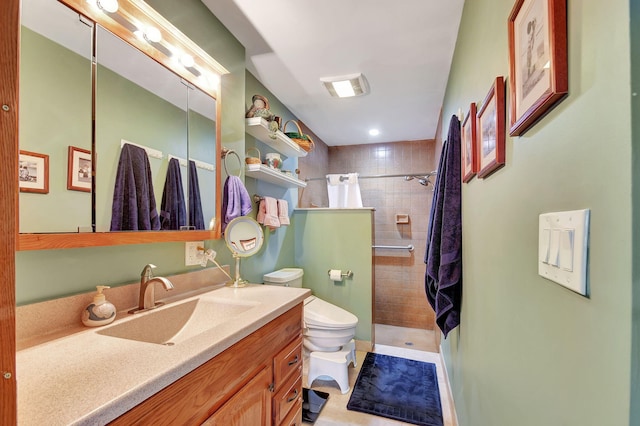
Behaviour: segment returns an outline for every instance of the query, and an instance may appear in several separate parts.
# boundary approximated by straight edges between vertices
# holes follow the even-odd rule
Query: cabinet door
[[[272,367],[267,367],[262,370],[228,401],[218,410],[203,423],[203,425],[237,426],[252,425],[261,425],[266,426],[271,424],[271,392],[269,389],[272,379]]]

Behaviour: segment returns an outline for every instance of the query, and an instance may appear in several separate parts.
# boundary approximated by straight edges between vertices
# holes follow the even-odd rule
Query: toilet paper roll
[[[331,269],[329,272],[330,279],[333,281],[342,281],[343,277],[342,276],[342,271],[340,270]]]

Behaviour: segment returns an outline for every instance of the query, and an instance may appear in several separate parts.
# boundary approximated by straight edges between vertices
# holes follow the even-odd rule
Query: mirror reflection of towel
[[[166,230],[180,230],[181,227],[186,225],[186,212],[184,194],[182,183],[182,179],[179,160],[173,157],[169,162],[167,172],[161,205],[160,219],[161,225],[161,229]]]
[[[192,226],[197,230],[204,230],[205,228],[201,199],[199,182],[198,177],[196,164],[193,160],[189,160],[189,168],[188,172],[189,184],[188,192],[189,204],[189,225]]]
[[[124,144],[121,150],[115,182],[112,209],[111,231],[138,230],[160,230],[160,222],[153,190],[151,170],[147,153],[143,148],[128,144]]]

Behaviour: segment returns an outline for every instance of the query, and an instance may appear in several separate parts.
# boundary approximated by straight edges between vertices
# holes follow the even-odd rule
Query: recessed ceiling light
[[[380,134],[380,131],[377,129],[370,129],[369,131],[369,135],[372,136],[376,136]]]
[[[331,77],[324,77],[320,79],[323,84],[332,96],[337,97],[349,97],[362,95],[368,93],[369,89],[367,81],[363,74],[358,73],[343,76]]]

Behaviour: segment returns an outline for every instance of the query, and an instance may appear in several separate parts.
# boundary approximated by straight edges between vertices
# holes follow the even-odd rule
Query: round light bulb
[[[180,61],[183,66],[187,68],[193,67],[195,63],[194,60],[194,59],[191,55],[185,54],[180,57]]]
[[[380,134],[380,131],[377,129],[373,129],[369,130],[369,135],[372,136],[376,136]]]
[[[97,0],[97,4],[99,8],[109,13],[113,13],[117,12],[119,6],[117,0]]]
[[[161,31],[154,27],[148,27],[144,32],[144,36],[147,41],[152,42],[158,43],[162,40]]]

